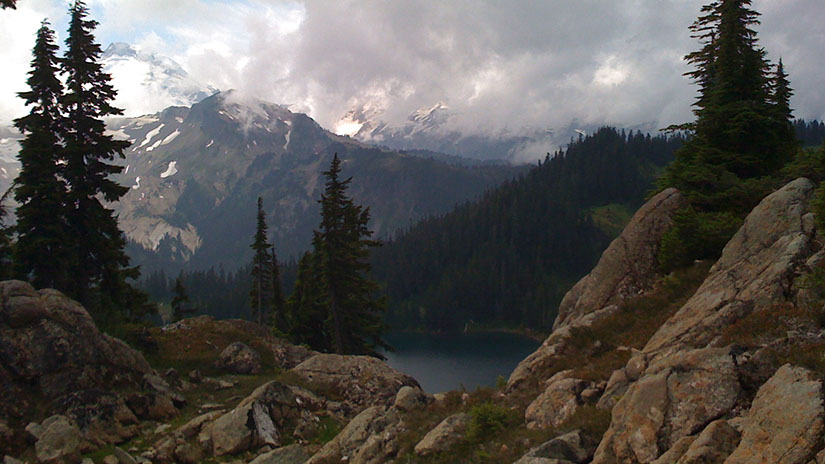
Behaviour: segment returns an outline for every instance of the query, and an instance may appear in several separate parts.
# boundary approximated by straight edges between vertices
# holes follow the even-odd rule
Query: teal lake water
[[[384,353],[390,366],[415,378],[426,392],[434,393],[463,388],[473,390],[480,386],[495,386],[497,378],[501,376],[508,377],[517,364],[538,348],[540,343],[530,338],[515,334],[495,332],[453,335],[441,335],[410,333],[395,333],[386,337],[389,344],[395,348],[394,352]]]

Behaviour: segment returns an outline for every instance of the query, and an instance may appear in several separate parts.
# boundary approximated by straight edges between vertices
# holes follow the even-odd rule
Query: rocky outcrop
[[[319,354],[294,367],[290,372],[313,387],[343,399],[344,408],[343,413],[351,417],[368,407],[378,405],[389,406],[393,403],[400,388],[406,386],[420,388],[415,379],[392,368],[376,358],[364,356],[348,356],[332,354]]]
[[[823,384],[817,375],[807,369],[785,365],[778,370],[759,390],[745,418],[741,441],[725,463],[730,464],[751,464],[775,462],[786,464],[804,464],[809,462],[823,446],[823,437],[825,437],[825,409],[823,409]]]
[[[587,462],[592,458],[595,447],[595,443],[578,429],[552,439],[537,447],[532,449],[521,458],[513,464],[582,464]]]
[[[446,418],[433,429],[429,432],[416,444],[415,449],[416,455],[425,456],[446,451],[465,438],[465,434],[471,420],[471,415],[464,413],[459,413]]]
[[[139,385],[144,375],[153,372],[142,355],[121,341],[100,332],[89,314],[82,306],[55,290],[36,290],[26,283],[18,281],[0,282],[0,378],[0,414],[6,417],[23,417],[31,406],[29,392],[33,385],[44,398],[56,399],[69,394],[87,390],[108,390]]]
[[[222,369],[230,373],[247,375],[260,373],[262,364],[260,355],[253,349],[247,345],[241,342],[234,342],[227,346],[220,354],[215,364],[218,368]]]
[[[562,371],[555,375],[546,382],[546,389],[526,408],[525,419],[527,427],[532,429],[557,427],[564,423],[586,402],[581,395],[586,389],[595,387],[592,383],[584,380],[571,378],[572,371]]]
[[[809,213],[809,204],[814,191],[814,184],[805,178],[793,181],[764,199],[747,217],[743,225],[726,246],[720,258],[710,271],[709,275],[693,297],[655,333],[644,348],[645,353],[658,357],[680,350],[705,346],[715,340],[724,328],[760,307],[792,301],[793,297],[793,281],[807,269],[805,262],[818,248],[814,240],[815,230],[813,215]]]
[[[565,295],[560,305],[553,332],[536,351],[518,365],[508,379],[507,390],[512,391],[519,389],[529,380],[551,370],[555,361],[566,354],[575,329],[590,327],[593,323],[616,313],[624,302],[653,288],[659,277],[656,272],[659,243],[663,234],[671,227],[673,214],[686,203],[683,197],[676,189],[668,189],[653,197],[637,212],[619,237],[615,239],[603,254],[597,266]]]
[[[677,353],[665,360],[653,363],[647,368],[640,380],[632,384],[613,409],[611,425],[605,434],[594,457],[594,463],[636,462],[649,463],[654,461],[683,438],[700,432],[711,422],[730,412],[736,405],[742,392],[736,365],[730,348],[707,348]]]
[[[565,326],[588,314],[612,305],[619,305],[628,298],[634,297],[650,289],[657,279],[657,255],[662,235],[671,227],[673,213],[685,204],[683,196],[676,189],[670,188],[659,193],[638,210],[619,237],[614,240],[602,255],[601,259],[593,270],[576,284],[564,297],[559,307],[559,313],[554,324],[554,330]]]
[[[154,372],[141,354],[121,341],[100,332],[87,311],[79,304],[57,291],[48,289],[37,291],[28,284],[20,281],[0,282],[0,416],[22,424],[35,419],[33,403],[45,400],[51,413],[63,418],[79,430],[82,448],[121,442],[137,434],[138,419],[164,419],[175,415],[182,402]]]

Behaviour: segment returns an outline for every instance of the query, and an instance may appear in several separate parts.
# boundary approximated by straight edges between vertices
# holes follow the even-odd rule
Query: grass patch
[[[637,208],[631,208],[626,205],[613,203],[602,206],[591,208],[589,212],[594,224],[609,237],[616,237],[620,235],[624,228],[631,219],[636,209]]]

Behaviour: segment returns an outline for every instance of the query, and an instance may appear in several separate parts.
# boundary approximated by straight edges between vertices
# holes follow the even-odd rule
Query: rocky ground
[[[638,463],[825,463],[825,329],[825,251],[809,207],[815,186],[800,178],[767,197],[749,216],[716,263],[700,262],[665,276],[657,272],[658,241],[670,226],[673,213],[685,203],[677,190],[665,190],[642,207],[592,271],[565,296],[554,331],[536,352],[523,361],[501,387],[426,395],[413,379],[372,358],[321,354],[288,344],[249,322],[192,318],[130,338],[130,345],[101,333],[83,308],[53,290],[36,291],[23,282],[0,282],[0,450],[8,462],[187,463],[205,462],[274,463],[507,463],[530,464]]]

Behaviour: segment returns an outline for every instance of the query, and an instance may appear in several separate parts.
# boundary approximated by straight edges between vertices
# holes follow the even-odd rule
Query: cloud
[[[304,1],[152,0],[90,0],[93,13],[101,20],[98,37],[102,40],[127,40],[177,59],[194,78],[218,88],[234,89],[309,113],[325,127],[334,127],[349,110],[362,106],[389,122],[401,123],[414,111],[444,101],[454,113],[448,123],[466,132],[494,132],[567,127],[574,120],[584,125],[609,124],[630,127],[660,127],[689,120],[695,88],[682,74],[688,70],[682,57],[697,46],[687,31],[704,0],[579,0],[501,2],[494,0],[452,0],[445,2],[362,0],[308,0]],[[825,118],[825,92],[820,77],[825,48],[825,4],[820,0],[756,0],[755,7],[763,13],[759,35],[772,60],[783,57],[797,95],[793,102],[798,117]],[[0,26],[13,25],[16,29],[0,29],[0,41],[15,39],[0,52],[0,60],[13,65],[0,83],[4,89],[20,88],[37,20],[13,21],[6,17],[62,10],[61,1],[22,0],[20,12],[0,12]],[[0,94],[0,121],[17,111],[7,92]]]

